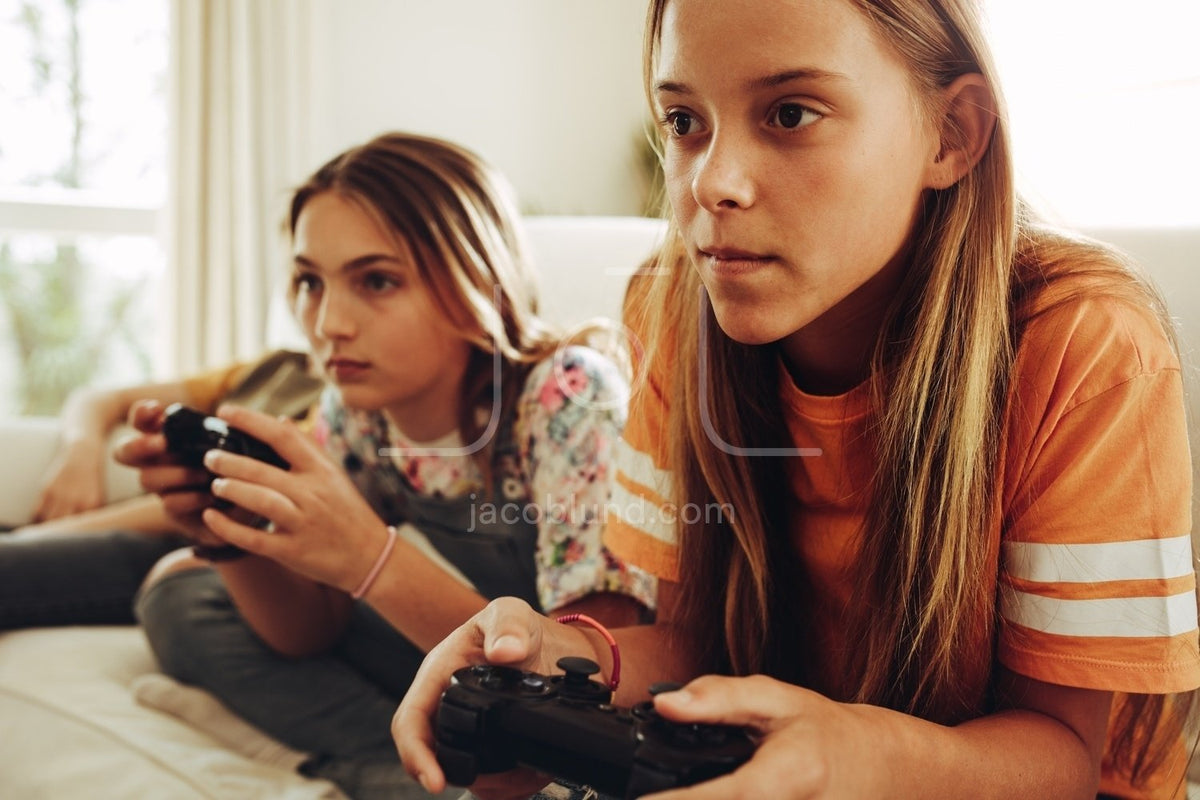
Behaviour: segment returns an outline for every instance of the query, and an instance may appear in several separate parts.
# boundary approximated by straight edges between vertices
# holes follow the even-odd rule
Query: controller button
[[[534,693],[541,693],[545,691],[547,687],[546,679],[538,675],[534,675],[530,674],[525,676],[521,682],[521,688],[526,691]]]
[[[471,674],[478,676],[482,676],[486,675],[491,671],[491,667],[486,664],[477,664],[470,667]]]
[[[602,703],[596,706],[596,708],[599,711],[607,713],[613,713],[617,710],[613,705],[606,703]]]
[[[643,701],[634,705],[630,710],[633,717],[640,720],[649,720],[658,716],[654,710],[652,702],[648,701]]]
[[[651,684],[648,690],[653,697],[660,694],[679,690],[683,688],[683,684],[676,682],[664,681]]]

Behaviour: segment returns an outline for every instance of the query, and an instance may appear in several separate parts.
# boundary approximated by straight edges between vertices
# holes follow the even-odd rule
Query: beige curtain
[[[168,265],[173,367],[182,374],[260,355],[267,342],[267,317],[273,294],[280,290],[285,260],[281,227],[289,191],[312,167],[308,145],[309,115],[306,93],[312,23],[311,0],[172,0],[171,113],[171,185],[168,207]]]

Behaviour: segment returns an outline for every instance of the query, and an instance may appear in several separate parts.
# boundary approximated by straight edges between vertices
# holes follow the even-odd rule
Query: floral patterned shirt
[[[536,554],[537,592],[543,609],[551,611],[593,592],[613,592],[630,595],[648,608],[655,607],[656,580],[643,570],[618,560],[600,541],[614,479],[613,457],[625,420],[629,388],[614,364],[594,349],[571,345],[531,368],[516,404],[512,433],[517,455],[501,455],[493,465],[505,503],[517,504],[538,526]],[[333,392],[335,403],[327,395],[314,435],[340,464],[347,452],[377,454],[390,460],[411,489],[424,496],[458,498],[483,491],[484,477],[456,432],[435,442],[415,442],[405,436],[380,413],[344,409]]]

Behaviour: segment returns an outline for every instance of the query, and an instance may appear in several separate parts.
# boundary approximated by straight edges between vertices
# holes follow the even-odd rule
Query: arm
[[[35,524],[23,526],[15,531],[23,535],[52,535],[90,533],[117,530],[133,531],[153,535],[179,531],[178,527],[173,519],[166,514],[158,497],[154,495],[143,495],[122,501]]]
[[[311,438],[300,433],[292,423],[241,408],[226,407],[219,414],[231,424],[268,443],[293,466],[288,472],[244,457],[220,451],[210,451],[205,464],[219,478],[212,486],[212,494],[273,522],[271,532],[244,525],[230,515],[212,508],[202,511],[206,528],[222,539],[266,558],[243,564],[222,566],[223,573],[245,569],[248,575],[231,574],[231,592],[242,609],[250,609],[247,618],[263,638],[279,651],[298,656],[337,635],[345,618],[332,607],[350,602],[346,595],[360,585],[384,549],[388,534],[385,524],[363,498],[339,465],[333,464]],[[486,605],[484,598],[452,577],[407,541],[399,539],[365,599],[409,640],[423,649],[430,648]],[[335,613],[320,613],[307,623],[313,628],[328,626],[324,631],[308,630],[300,638],[295,637],[296,598],[311,604],[322,592]],[[270,560],[291,577],[263,582],[254,562]]]
[[[348,595],[321,583],[309,579],[268,558],[254,555],[214,564],[243,619],[271,648],[283,656],[302,657],[326,650],[338,639],[348,619],[352,605]]]
[[[731,775],[659,796],[664,800],[710,800],[738,796],[758,796],[766,785],[781,797],[834,798],[1027,797],[1053,799],[1094,797],[1111,696],[1107,693],[1053,686],[1007,673],[1000,679],[1000,711],[953,728],[876,706],[838,703],[810,691],[761,676],[745,678],[705,677],[691,681],[684,690],[655,697],[656,710],[672,720],[722,723],[749,727],[760,741],[753,760]],[[405,768],[430,791],[440,791],[446,784],[432,751],[432,719],[452,671],[471,663],[489,662],[551,674],[560,656],[588,654],[603,665],[609,664],[608,645],[588,628],[557,625],[515,599],[503,598],[492,603],[430,652],[393,720],[393,735]],[[655,680],[686,680],[695,674],[693,663],[668,621],[614,631],[620,645],[625,676],[614,702],[626,706],[644,697],[645,686]],[[480,797],[506,797],[544,783],[544,777],[517,772],[482,777],[471,789]],[[669,619],[674,584],[660,583],[660,610]]]
[[[1111,694],[1046,684],[1009,673],[1001,679],[1002,710],[951,728],[877,706],[837,703],[813,692],[761,676],[746,678],[701,677],[681,690],[654,698],[657,711],[674,720],[716,722],[748,727],[760,739],[753,759],[734,773],[690,788],[653,795],[658,800],[705,800],[754,794],[757,786],[779,786],[778,796],[804,798],[1037,798],[1070,800],[1096,797]]]
[[[186,388],[182,381],[134,386],[108,390],[77,389],[68,399],[61,414],[61,447],[45,478],[34,515],[34,522],[43,522],[94,509],[104,504],[104,467],[108,438],[114,428],[125,420],[132,405],[140,399],[155,399],[165,403],[188,400]]]

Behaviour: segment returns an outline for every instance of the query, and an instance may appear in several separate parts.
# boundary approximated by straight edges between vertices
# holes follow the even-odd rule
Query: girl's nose
[[[694,173],[692,183],[692,193],[697,203],[710,212],[750,207],[755,201],[755,186],[751,164],[751,155],[743,143],[733,136],[718,134],[713,136],[706,151],[701,156]]]
[[[316,324],[316,332],[322,337],[328,339],[344,339],[353,336],[356,330],[356,321],[352,306],[340,293],[332,291],[327,288],[323,294],[317,315]]]

